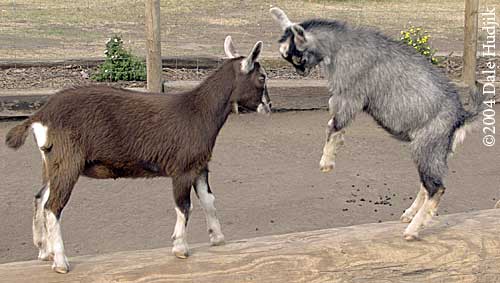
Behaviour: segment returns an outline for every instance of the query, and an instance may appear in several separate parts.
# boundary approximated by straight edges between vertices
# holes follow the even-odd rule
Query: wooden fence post
[[[462,78],[465,84],[472,88],[475,85],[476,77],[476,63],[477,45],[478,23],[478,12],[479,0],[465,0],[465,15],[464,38],[463,67],[462,74]]]
[[[147,72],[147,89],[151,92],[162,92],[162,80],[161,76],[162,70],[161,49],[160,26],[160,0],[146,0],[145,9],[146,40],[147,56],[146,54]]]

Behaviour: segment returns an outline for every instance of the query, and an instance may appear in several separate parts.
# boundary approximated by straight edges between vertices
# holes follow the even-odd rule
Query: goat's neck
[[[205,113],[206,122],[211,123],[215,122],[217,131],[222,127],[231,111],[231,96],[233,92],[234,74],[223,67],[218,70],[211,76],[204,81],[195,91],[196,98],[195,99],[196,107],[201,111]]]

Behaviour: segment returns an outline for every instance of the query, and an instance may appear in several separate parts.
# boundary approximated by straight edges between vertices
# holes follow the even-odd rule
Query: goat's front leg
[[[173,189],[175,204],[176,205],[175,210],[177,215],[177,219],[174,231],[172,235],[173,244],[172,253],[179,258],[187,258],[189,254],[189,250],[187,242],[187,228],[191,206],[190,194],[193,183],[193,178],[188,175],[183,175],[181,176],[173,177],[172,184],[173,182]]]
[[[500,209],[500,200],[496,203],[495,208],[496,208]]]
[[[329,100],[329,110],[332,118],[329,120],[326,132],[326,141],[323,149],[323,153],[320,162],[320,170],[323,172],[328,172],[334,169],[335,165],[335,160],[338,148],[344,144],[344,136],[345,132],[344,128],[352,121],[357,113],[363,109],[363,103],[360,97],[344,97],[337,95],[332,95]]]
[[[335,160],[337,153],[338,148],[343,145],[344,139],[344,131],[335,131],[333,126],[334,122],[333,116],[329,121],[326,131],[326,141],[323,149],[323,153],[320,162],[320,170],[323,172],[328,172],[334,169],[335,165]]]
[[[208,180],[208,169],[205,169],[197,178],[194,185],[195,190],[198,197],[205,213],[206,217],[207,225],[210,241],[212,245],[220,245],[224,243],[224,236],[221,230],[221,226],[217,217],[216,213],[216,209],[214,204],[215,198],[210,188]]]

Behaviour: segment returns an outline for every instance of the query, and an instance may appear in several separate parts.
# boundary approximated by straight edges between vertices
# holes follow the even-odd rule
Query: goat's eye
[[[264,82],[266,78],[264,75],[260,75],[259,77],[259,81],[262,82]]]

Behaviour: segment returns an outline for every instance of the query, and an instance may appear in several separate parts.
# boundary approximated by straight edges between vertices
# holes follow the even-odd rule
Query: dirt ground
[[[242,53],[247,52],[258,39],[264,42],[264,56],[278,57],[277,40],[281,33],[277,24],[273,22],[268,11],[271,6],[277,6],[283,8],[293,21],[299,22],[311,18],[326,18],[346,21],[353,25],[374,26],[390,36],[398,37],[401,30],[410,25],[420,26],[429,31],[432,38],[432,45],[443,53],[461,52],[463,48],[464,1],[450,0],[420,0],[417,5],[414,0],[338,0],[278,0],[274,1],[260,0],[223,1],[215,0],[161,0],[161,24],[162,52],[164,56],[197,56],[202,55],[223,56],[222,46],[225,36],[232,35]],[[135,54],[145,56],[144,7],[144,0],[87,1],[17,0],[15,1],[0,1],[0,16],[2,23],[0,38],[0,59],[48,59],[102,57],[106,40],[115,34],[120,34],[128,48],[132,49]],[[500,8],[498,0],[483,0],[480,4],[480,12],[489,7]],[[484,34],[480,31],[480,39],[484,39]]]
[[[211,185],[216,197],[216,205],[227,241],[258,236],[303,231],[381,221],[396,220],[411,203],[419,187],[418,176],[410,157],[407,145],[393,139],[365,115],[360,115],[348,131],[345,144],[338,157],[336,170],[329,174],[320,173],[318,166],[324,135],[324,125],[329,118],[326,111],[280,113],[265,117],[255,114],[235,115],[230,117],[217,142],[211,165]],[[65,210],[62,223],[66,249],[69,256],[170,246],[175,217],[169,179],[130,180],[95,180],[81,178],[76,186],[69,204]],[[30,137],[27,144],[16,153],[0,144],[0,216],[0,263],[37,258],[37,251],[31,241],[32,196],[40,187],[40,156]],[[450,171],[446,180],[447,190],[440,208],[441,214],[493,208],[500,195],[500,144],[487,149],[481,142],[481,132],[477,131],[468,137],[457,153],[449,162]],[[189,243],[208,242],[204,216],[193,194],[194,210],[189,226]],[[4,140],[6,132],[18,122],[2,122],[0,126],[0,138]]]

